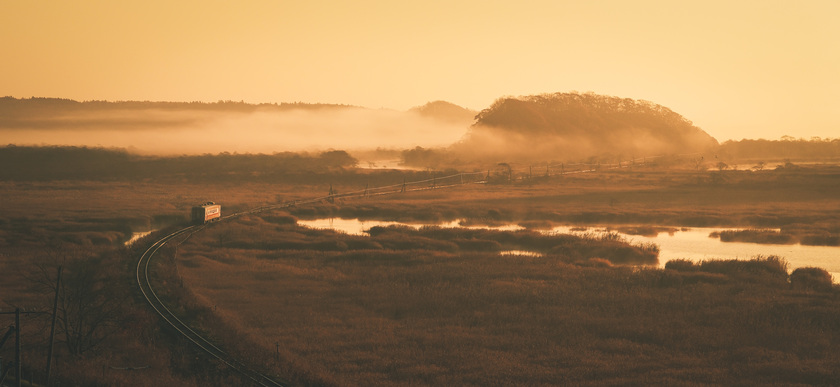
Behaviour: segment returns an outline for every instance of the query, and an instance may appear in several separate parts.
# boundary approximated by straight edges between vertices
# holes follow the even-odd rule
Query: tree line
[[[345,151],[335,150],[313,154],[288,152],[269,154],[235,154],[227,153],[186,156],[157,157],[134,155],[124,149],[68,146],[51,146],[41,147],[8,145],[0,148],[0,162],[5,168],[0,169],[0,180],[36,181],[41,180],[115,180],[171,177],[192,180],[232,180],[244,178],[333,173],[353,167],[359,162]]]
[[[720,145],[718,152],[726,157],[737,159],[825,159],[840,158],[840,138],[827,138],[813,137],[809,139],[801,138],[797,139],[790,136],[784,136],[778,140],[754,139],[744,139],[737,141],[727,141]]]
[[[199,101],[189,102],[131,101],[104,101],[100,100],[86,101],[78,101],[70,99],[37,97],[19,99],[10,96],[0,97],[0,129],[4,126],[16,126],[31,121],[32,117],[42,118],[49,117],[66,118],[68,114],[89,113],[99,113],[108,111],[127,110],[142,111],[146,110],[167,111],[231,112],[246,113],[258,111],[308,110],[358,108],[350,105],[311,103],[296,102],[292,103],[270,103],[252,104],[241,101],[222,100],[215,102],[203,102]]]

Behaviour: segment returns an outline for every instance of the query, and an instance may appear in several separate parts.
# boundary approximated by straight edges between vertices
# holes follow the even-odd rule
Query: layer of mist
[[[335,149],[406,148],[418,146],[432,147],[449,145],[463,137],[473,120],[444,118],[418,110],[406,112],[370,109],[338,105],[252,105],[237,103],[203,104],[78,102],[65,100],[39,99],[19,100],[7,97],[0,100],[0,131],[4,143],[20,145],[61,145],[115,147],[129,149],[136,153],[155,155],[222,153],[265,153]]]

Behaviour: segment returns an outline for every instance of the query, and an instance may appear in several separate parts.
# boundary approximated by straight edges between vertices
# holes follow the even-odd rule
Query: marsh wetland
[[[172,174],[138,180],[15,180],[3,182],[2,271],[14,274],[4,284],[4,303],[48,308],[49,278],[59,264],[71,265],[66,275],[87,273],[111,292],[97,293],[103,302],[117,296],[122,300],[96,346],[79,354],[60,350],[55,370],[61,379],[124,386],[142,380],[197,385],[236,383],[237,377],[203,360],[158,325],[133,296],[125,270],[157,235],[185,223],[191,206],[212,199],[223,204],[223,215],[272,205],[277,209],[225,219],[163,249],[152,273],[163,298],[187,321],[237,357],[292,384],[310,385],[727,384],[831,384],[839,379],[835,349],[840,343],[840,298],[831,276],[836,273],[840,210],[840,168],[830,165],[759,171],[711,171],[664,163],[574,174],[473,182],[386,195],[329,198],[326,191],[348,192],[415,181],[427,182],[450,172],[337,169],[330,166],[298,178],[293,174],[242,175],[231,171],[213,175]],[[42,318],[32,317],[25,356],[40,358],[46,349]],[[153,366],[130,374],[120,369],[137,364]],[[80,364],[106,370],[92,376]],[[158,230],[125,246],[133,235]],[[800,258],[799,251],[816,252],[818,258]],[[787,244],[765,244],[782,236]]]

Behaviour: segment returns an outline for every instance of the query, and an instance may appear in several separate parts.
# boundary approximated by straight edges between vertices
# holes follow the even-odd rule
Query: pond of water
[[[840,280],[840,247],[810,246],[797,244],[785,245],[761,244],[734,242],[722,242],[717,238],[708,237],[711,232],[728,230],[721,228],[684,228],[670,233],[662,232],[653,237],[618,233],[634,244],[651,242],[657,244],[660,248],[659,262],[661,267],[671,260],[680,258],[696,261],[711,259],[748,259],[758,255],[774,255],[782,257],[790,264],[790,270],[800,267],[816,267],[823,268],[834,276],[835,280]],[[444,227],[461,227],[458,221],[436,224],[403,223],[369,220],[329,218],[331,219],[299,220],[300,225],[312,228],[332,229],[355,235],[364,235],[365,231],[375,226],[404,225],[417,228],[428,225]],[[608,231],[603,227],[577,227],[561,226],[541,232],[578,234],[585,233],[603,233]],[[511,224],[497,227],[474,226],[470,228],[484,228],[509,231],[524,229],[520,226]],[[504,254],[536,254],[528,251],[509,251]]]

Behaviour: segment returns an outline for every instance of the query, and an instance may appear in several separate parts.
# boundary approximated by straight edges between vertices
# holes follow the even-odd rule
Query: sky
[[[745,138],[840,137],[840,0],[614,1],[515,1],[472,0],[376,1],[214,1],[33,1],[13,0],[0,2],[0,94],[19,98],[54,97],[84,100],[214,101],[337,103],[376,108],[404,110],[440,99],[480,111],[501,97],[579,91],[652,101],[678,112],[721,141]]]

